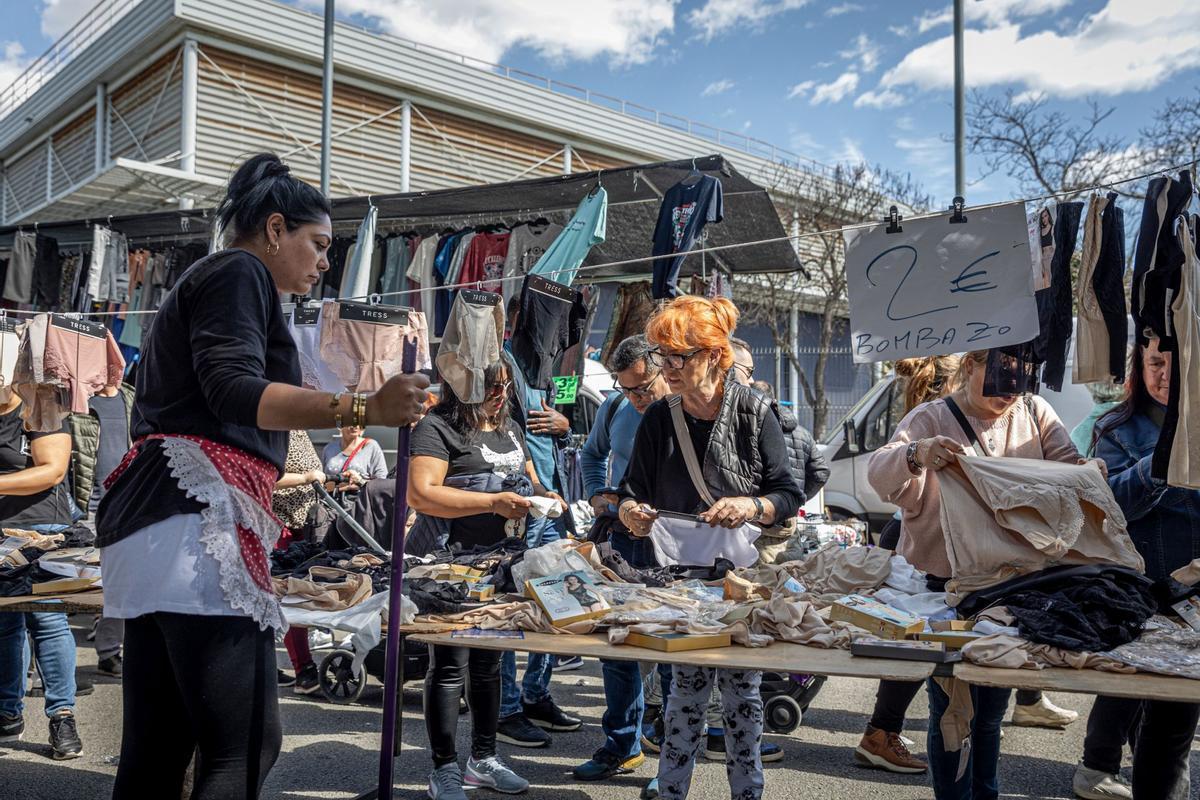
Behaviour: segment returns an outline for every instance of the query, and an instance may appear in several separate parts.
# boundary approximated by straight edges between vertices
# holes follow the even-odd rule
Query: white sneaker
[[[519,794],[528,790],[530,785],[528,781],[517,775],[496,756],[477,761],[473,758],[468,759],[464,783],[467,788],[490,788],[498,792],[509,794]]]
[[[427,796],[432,800],[468,800],[463,788],[464,779],[462,771],[456,763],[450,763],[434,769],[430,775]]]
[[[1119,774],[1112,774],[1086,767],[1082,763],[1077,766],[1073,776],[1073,791],[1076,797],[1086,800],[1132,800],[1133,795],[1129,782]]]
[[[1056,729],[1061,729],[1076,721],[1079,716],[1077,712],[1055,706],[1044,694],[1037,703],[1030,705],[1016,705],[1011,720],[1012,725],[1022,727],[1034,727]]]

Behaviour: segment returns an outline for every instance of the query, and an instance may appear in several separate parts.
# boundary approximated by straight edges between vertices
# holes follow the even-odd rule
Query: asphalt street
[[[900,776],[855,766],[852,753],[871,710],[875,687],[871,681],[831,678],[794,735],[770,737],[784,748],[787,759],[767,767],[765,797],[811,800],[925,800],[934,796],[925,776]],[[265,798],[355,798],[375,787],[382,687],[374,680],[357,705],[341,706],[293,695],[290,689],[280,690],[284,748],[263,792]],[[0,746],[0,800],[98,800],[109,797],[119,751],[121,706],[119,681],[96,672],[94,650],[83,640],[87,619],[72,618],[79,644],[79,676],[96,684],[95,694],[79,698],[77,713],[85,751],[80,759],[62,763],[50,760],[41,699],[29,698],[26,710],[27,729],[24,741]],[[651,756],[637,772],[599,785],[574,782],[569,772],[602,742],[600,730],[603,696],[598,662],[586,661],[583,669],[555,676],[554,694],[562,706],[584,718],[586,724],[578,733],[556,734],[550,749],[526,750],[501,744],[501,756],[532,783],[528,800],[636,800],[640,787],[652,776],[657,762]],[[1081,720],[1063,732],[1007,727],[1001,769],[1001,798],[1071,798],[1071,773],[1081,751],[1090,696],[1056,693],[1054,702],[1081,712]],[[423,798],[429,763],[422,720],[420,684],[411,682],[404,693],[403,753],[397,762],[397,797]],[[698,766],[690,796],[696,800],[729,798],[723,765],[705,760]],[[915,750],[923,754],[927,709],[922,692],[909,712],[906,735],[916,741]],[[164,718],[155,735],[170,736],[181,721]],[[460,722],[460,752],[469,752],[467,717]],[[1193,749],[1193,788],[1200,787],[1200,761]]]

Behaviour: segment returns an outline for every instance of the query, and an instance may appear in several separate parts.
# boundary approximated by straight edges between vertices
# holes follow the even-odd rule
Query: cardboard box
[[[834,602],[830,610],[830,620],[850,623],[881,639],[900,640],[922,632],[925,627],[925,620],[897,609],[885,605],[877,601],[858,595],[848,595]]]
[[[970,642],[982,637],[984,634],[971,631],[936,631],[916,635],[915,640],[922,642],[929,642],[942,643],[949,649],[958,650]]]
[[[714,648],[729,647],[732,643],[730,634],[726,633],[702,635],[696,635],[680,633],[668,633],[646,634],[630,632],[627,636],[623,644],[647,648],[663,652],[678,652]]]
[[[973,631],[976,622],[969,620],[954,619],[931,622],[928,626],[935,632],[953,631],[960,632]]]
[[[96,582],[96,578],[65,578],[32,585],[32,594],[41,595],[64,594],[83,591],[92,587]]]
[[[952,663],[961,661],[961,653],[956,650],[947,650],[944,644],[937,642],[927,642],[903,640],[859,639],[851,643],[851,652],[853,656],[929,662],[934,663]]]
[[[472,583],[468,585],[468,598],[475,601],[484,602],[493,599],[495,592],[495,586],[491,584]]]
[[[485,573],[481,570],[463,565],[451,564],[445,566],[434,575],[435,580],[448,581],[465,581],[473,583],[484,577]]]

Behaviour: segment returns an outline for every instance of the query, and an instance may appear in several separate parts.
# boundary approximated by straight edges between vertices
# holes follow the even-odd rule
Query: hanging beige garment
[[[1092,199],[1085,218],[1082,256],[1075,285],[1075,294],[1077,309],[1076,333],[1072,382],[1078,384],[1111,380],[1109,357],[1109,334],[1093,286],[1093,274],[1099,258],[1103,233],[1101,214],[1108,203],[1108,197],[1097,195]]]
[[[1200,401],[1200,395],[1193,395],[1191,391],[1200,385],[1200,284],[1200,263],[1195,250],[1193,234],[1186,217],[1180,217],[1176,225],[1176,235],[1184,256],[1180,279],[1180,291],[1171,305],[1171,316],[1178,344],[1174,357],[1179,361],[1178,370],[1180,378],[1178,419],[1171,450],[1167,476],[1168,485],[1200,490],[1200,411],[1195,404]]]
[[[1126,530],[1125,518],[1096,462],[1078,465],[1032,459],[979,457],[966,455],[939,472],[941,497],[940,517],[953,578],[947,583],[947,604],[956,605],[965,595],[1016,577],[1060,565],[1113,564],[1144,572],[1144,564]]]

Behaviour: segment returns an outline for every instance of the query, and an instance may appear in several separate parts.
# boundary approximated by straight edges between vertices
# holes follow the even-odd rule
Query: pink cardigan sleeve
[[[867,475],[869,483],[882,498],[897,505],[906,515],[919,514],[923,508],[926,483],[926,471],[913,475],[907,464],[907,447],[911,442],[936,435],[935,422],[932,418],[933,414],[926,403],[913,409],[899,424],[890,442],[874,452],[869,461]]]
[[[1080,455],[1068,432],[1051,405],[1042,397],[1035,395],[1032,398],[1033,410],[1036,415],[1040,432],[1044,460],[1074,464],[1079,460]]]

